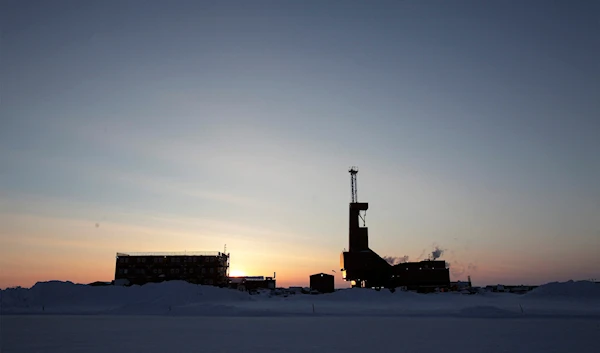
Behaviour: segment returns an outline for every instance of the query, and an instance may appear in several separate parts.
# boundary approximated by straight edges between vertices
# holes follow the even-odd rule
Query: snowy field
[[[411,293],[350,289],[326,295],[299,295],[284,297],[264,295],[253,296],[232,290],[173,282],[135,287],[91,287],[60,282],[37,283],[32,289],[10,289],[2,291],[2,304],[0,352],[235,352],[360,352],[385,349],[403,352],[563,352],[594,351],[600,336],[600,285],[588,282],[572,282],[548,284],[524,295],[490,293],[473,295],[447,293],[422,295]]]
[[[408,352],[528,352],[593,352],[600,329],[599,321],[587,319],[504,319],[500,320],[444,317],[437,318],[409,317],[208,317],[118,316],[12,316],[2,318],[2,352],[248,352],[366,352],[385,351]]]

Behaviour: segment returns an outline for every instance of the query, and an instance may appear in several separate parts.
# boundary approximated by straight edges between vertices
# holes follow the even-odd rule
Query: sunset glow
[[[114,280],[116,252],[229,252],[231,276],[276,276],[277,286],[307,286],[312,273],[334,274],[336,287],[347,287],[340,273],[340,255],[348,245],[349,166],[359,166],[357,201],[370,203],[365,219],[370,249],[382,256],[417,261],[425,259],[439,246],[454,281],[471,279],[477,285],[504,283],[533,285],[553,281],[600,278],[600,153],[598,12],[585,8],[598,5],[598,1],[547,2],[548,13],[520,1],[518,10],[502,1],[455,5],[453,1],[385,1],[377,5],[353,1],[240,1],[240,7],[217,1],[152,2],[152,6],[127,5],[111,0],[70,2],[2,2],[0,140],[0,287],[34,285],[37,281],[66,280],[82,283]]]
[[[236,270],[230,270],[230,274],[229,272],[230,277],[241,277],[246,276],[246,273],[242,271]]]

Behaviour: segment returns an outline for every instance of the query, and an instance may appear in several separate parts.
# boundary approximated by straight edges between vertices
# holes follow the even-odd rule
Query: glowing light
[[[229,276],[232,277],[237,277],[246,276],[246,275],[243,271],[237,270],[230,270]]]

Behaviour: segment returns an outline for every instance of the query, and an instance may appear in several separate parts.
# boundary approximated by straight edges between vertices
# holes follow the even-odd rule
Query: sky
[[[349,166],[358,166],[358,200],[370,203],[366,218],[371,248],[382,256],[408,256],[410,262],[426,258],[437,245],[445,251],[441,258],[450,264],[452,281],[471,277],[474,284],[540,284],[548,282],[600,278],[600,2],[590,1],[312,1],[3,1],[0,7],[0,287],[30,286],[38,281],[67,280],[79,283],[114,279],[116,251],[224,251],[231,253],[231,271],[253,275],[277,274],[278,286],[307,285],[309,274],[335,271],[337,287],[347,286],[340,277],[339,255],[348,245]]]

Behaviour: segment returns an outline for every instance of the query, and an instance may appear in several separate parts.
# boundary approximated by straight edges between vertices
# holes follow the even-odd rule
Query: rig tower
[[[436,261],[430,260],[392,265],[375,252],[369,248],[368,235],[368,229],[365,223],[365,219],[368,203],[358,201],[357,192],[357,178],[358,168],[353,166],[348,170],[351,178],[351,201],[349,205],[349,248],[340,255],[340,262],[343,279],[351,282],[352,287],[375,288],[393,288],[402,287],[422,291],[429,291],[449,286],[449,270],[445,266],[445,261]],[[359,225],[361,219],[364,226]]]
[[[353,166],[349,170],[349,171],[351,178],[351,202],[356,204],[357,200],[357,178],[356,176],[358,172],[358,168]]]

